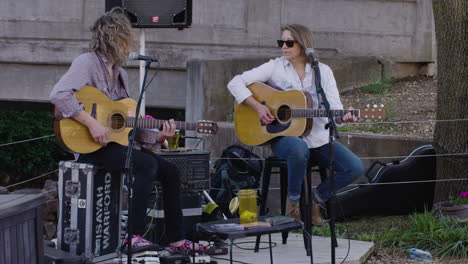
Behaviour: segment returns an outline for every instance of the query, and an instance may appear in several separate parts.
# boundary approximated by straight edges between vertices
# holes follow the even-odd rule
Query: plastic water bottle
[[[433,259],[432,255],[429,252],[421,250],[422,249],[413,248],[409,248],[411,249],[407,249],[406,252],[409,253],[409,256],[414,259],[426,261],[432,261]]]

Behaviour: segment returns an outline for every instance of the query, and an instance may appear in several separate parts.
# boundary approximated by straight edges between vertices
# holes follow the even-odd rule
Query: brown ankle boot
[[[324,221],[321,215],[320,210],[320,206],[314,201],[312,201],[312,224],[315,226],[322,226],[324,225]]]
[[[296,219],[297,220],[301,221],[301,217],[300,212],[299,203],[293,204],[288,200],[287,199],[286,206],[286,213],[285,211],[286,216],[288,216]]]

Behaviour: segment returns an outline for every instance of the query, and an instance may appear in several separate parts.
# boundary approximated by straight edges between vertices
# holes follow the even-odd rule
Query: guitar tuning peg
[[[377,108],[377,105],[375,104],[374,103],[373,108]]]
[[[384,108],[384,105],[382,104],[380,104],[380,108]]]
[[[370,108],[370,104],[368,104],[367,103],[366,108]]]

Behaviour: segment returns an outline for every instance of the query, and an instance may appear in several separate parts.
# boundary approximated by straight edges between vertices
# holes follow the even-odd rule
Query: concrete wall
[[[263,0],[247,1],[195,0],[193,6],[193,26],[182,31],[174,29],[146,29],[147,53],[161,60],[161,68],[153,86],[148,89],[147,106],[184,108],[186,100],[186,62],[190,59],[216,59],[246,57],[273,57],[280,54],[274,43],[279,36],[279,26],[284,23],[302,23],[310,27],[315,33],[316,47],[322,57],[361,56],[378,56],[392,61],[409,62],[429,62],[435,59],[433,22],[431,0]],[[74,57],[86,50],[89,37],[88,27],[104,10],[104,1],[100,0],[1,0],[0,5],[0,81],[0,100],[45,101],[52,86],[63,73]],[[137,64],[130,64],[133,95],[137,95],[138,79]]]

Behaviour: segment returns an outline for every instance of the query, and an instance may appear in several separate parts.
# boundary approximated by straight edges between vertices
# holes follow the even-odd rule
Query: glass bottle
[[[256,222],[258,222],[257,198],[257,191],[254,189],[245,189],[243,190],[239,190],[238,194],[239,202],[239,206],[240,224],[246,224]]]

